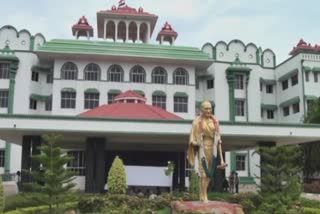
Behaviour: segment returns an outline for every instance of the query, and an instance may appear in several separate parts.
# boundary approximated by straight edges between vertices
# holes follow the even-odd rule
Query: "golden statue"
[[[220,132],[219,123],[215,116],[212,113],[212,107],[210,101],[204,101],[201,105],[201,115],[195,118],[192,124],[192,131],[191,129],[189,144],[187,157],[189,162],[191,166],[195,167],[195,169],[198,173],[200,178],[199,181],[199,193],[200,201],[204,202],[208,202],[207,192],[208,188],[210,182],[213,178],[215,174],[216,168],[223,169],[227,166],[223,159],[221,144],[222,143],[221,138]],[[217,148],[219,149],[220,163],[218,167],[216,161],[217,155]]]

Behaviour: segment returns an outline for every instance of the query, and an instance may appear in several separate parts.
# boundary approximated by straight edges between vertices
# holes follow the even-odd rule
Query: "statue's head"
[[[202,116],[207,117],[211,117],[212,113],[212,106],[210,102],[206,100],[207,101],[203,101],[201,104],[201,110]]]

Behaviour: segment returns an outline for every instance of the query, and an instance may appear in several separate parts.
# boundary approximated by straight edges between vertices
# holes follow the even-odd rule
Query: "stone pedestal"
[[[209,201],[208,203],[204,203],[199,201],[173,201],[171,204],[172,214],[188,213],[188,212],[192,213],[211,214],[244,214],[244,213],[241,206],[237,204],[228,203],[224,202],[216,201]]]

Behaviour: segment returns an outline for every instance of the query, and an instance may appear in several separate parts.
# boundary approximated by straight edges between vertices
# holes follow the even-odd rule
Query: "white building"
[[[253,184],[255,175],[259,176],[260,172],[256,165],[260,161],[258,155],[253,155],[252,149],[260,145],[275,145],[301,143],[320,140],[319,126],[299,124],[306,113],[311,100],[320,96],[318,77],[320,70],[320,51],[318,47],[312,47],[300,41],[287,60],[277,65],[275,53],[269,49],[264,50],[252,43],[245,45],[241,40],[234,40],[228,43],[221,41],[214,45],[206,42],[202,49],[191,47],[182,47],[174,44],[178,35],[167,22],[157,36],[158,44],[149,44],[158,16],[126,6],[117,8],[114,6],[109,10],[97,12],[97,32],[99,40],[92,39],[94,32],[84,16],[72,28],[75,40],[55,39],[47,42],[42,34],[31,35],[27,30],[18,31],[12,26],[3,26],[0,31],[0,138],[9,143],[1,143],[0,166],[11,172],[23,169],[37,169],[37,165],[30,160],[30,155],[39,152],[37,146],[42,143],[41,134],[54,132],[64,134],[60,145],[75,158],[68,166],[78,173],[77,181],[79,188],[91,192],[100,192],[103,188],[108,170],[115,155],[120,155],[128,165],[145,165],[164,166],[169,161],[174,161],[177,167],[173,176],[174,187],[184,187],[187,168],[185,154],[192,120],[199,111],[199,103],[207,98],[214,104],[214,112],[221,122],[224,148],[227,152],[225,158],[229,165],[226,171],[227,176],[233,170],[238,170],[242,184]],[[23,181],[28,181],[28,177],[23,175]]]

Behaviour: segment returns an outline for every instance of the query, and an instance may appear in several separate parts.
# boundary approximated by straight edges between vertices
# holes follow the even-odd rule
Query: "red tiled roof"
[[[310,45],[312,44],[308,44],[302,39],[300,39],[300,40],[296,47],[294,47],[292,51],[288,54],[293,55],[300,53],[301,52],[315,53],[319,53],[320,51],[320,49],[318,45],[312,46]]]
[[[174,36],[172,37],[177,38],[178,34],[177,33],[167,21],[162,28],[162,29],[158,34],[156,40],[159,41],[160,41],[160,37],[163,35],[164,36]]]
[[[176,120],[182,120],[182,118],[176,115],[166,111],[158,107],[153,106],[142,103],[113,103],[108,105],[103,105],[91,110],[85,112],[78,115],[81,117],[87,117],[110,118],[118,118],[139,119],[153,119]]]
[[[146,12],[144,12],[141,6],[138,10],[134,8],[128,6],[120,7],[116,8],[114,5],[111,9],[112,10],[99,11],[103,13],[119,14],[128,15],[132,15],[149,16],[154,16],[156,15]]]
[[[91,25],[90,26],[85,16],[82,16],[79,20],[77,24],[73,25],[72,28],[73,35],[75,35],[75,31],[78,30],[89,31],[90,36],[93,36],[93,29]],[[81,35],[85,35],[85,36],[87,35],[82,32],[80,32]]]
[[[146,99],[144,96],[143,96],[131,90],[129,90],[125,92],[121,94],[120,94],[114,98],[115,101],[125,99],[136,99],[143,100],[145,103]]]

